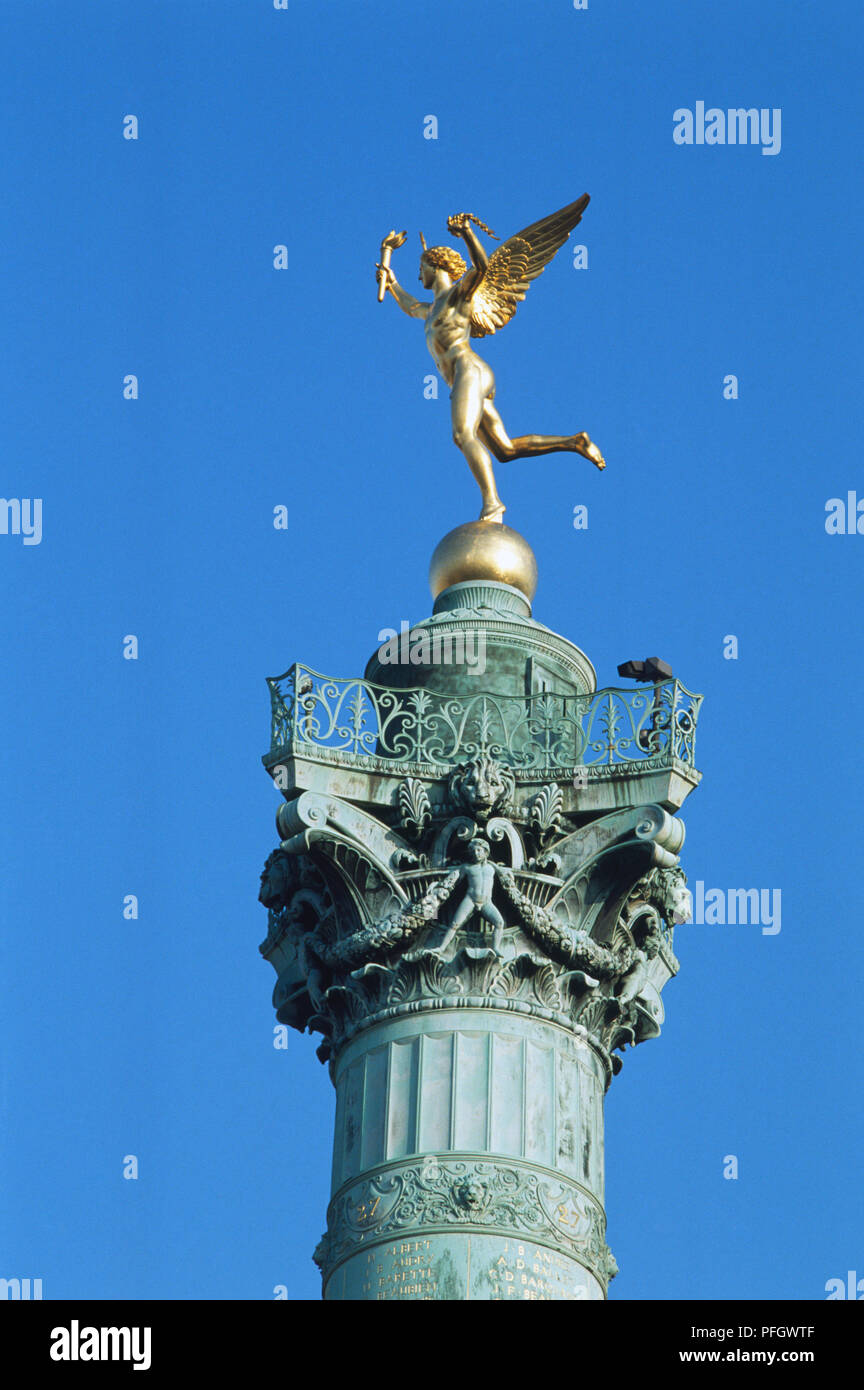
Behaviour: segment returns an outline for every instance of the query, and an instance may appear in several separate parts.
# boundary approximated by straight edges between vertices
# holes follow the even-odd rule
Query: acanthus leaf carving
[[[424,784],[416,778],[407,778],[400,785],[398,791],[398,805],[400,816],[399,826],[409,838],[421,841],[425,835],[431,823],[432,815],[430,801]]]
[[[541,789],[532,802],[530,813],[530,822],[540,847],[544,847],[561,832],[561,817],[563,802],[562,788],[556,783],[551,783]]]

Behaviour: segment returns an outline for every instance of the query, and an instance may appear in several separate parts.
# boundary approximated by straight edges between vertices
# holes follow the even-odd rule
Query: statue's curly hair
[[[432,266],[444,270],[455,281],[462,277],[467,269],[466,261],[454,248],[444,245],[425,248],[421,256],[421,260],[425,258]]]

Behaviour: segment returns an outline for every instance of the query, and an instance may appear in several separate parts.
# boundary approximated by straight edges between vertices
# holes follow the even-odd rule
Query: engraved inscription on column
[[[437,1297],[438,1283],[432,1268],[433,1258],[431,1242],[427,1240],[400,1242],[368,1253],[366,1263],[366,1277],[362,1286],[364,1298],[380,1301],[411,1298],[430,1301]]]
[[[425,1301],[460,1300],[487,1301],[561,1301],[602,1300],[605,1295],[600,1283],[583,1264],[541,1243],[466,1232],[451,1232],[375,1245],[347,1259],[327,1282],[326,1298],[386,1301],[414,1300]]]
[[[585,1300],[595,1297],[590,1291],[586,1272],[575,1262],[546,1247],[506,1241],[501,1251],[484,1272],[491,1291],[485,1296],[492,1300],[517,1300],[540,1301]]]

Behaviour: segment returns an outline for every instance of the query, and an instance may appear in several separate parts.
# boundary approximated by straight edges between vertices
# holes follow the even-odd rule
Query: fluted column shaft
[[[337,1099],[332,1189],[323,1273],[326,1299],[604,1299],[608,1274],[608,1254],[603,1237],[603,1096],[607,1078],[606,1063],[584,1036],[530,1016],[495,1007],[448,1007],[413,1011],[363,1029],[339,1054],[333,1068]]]

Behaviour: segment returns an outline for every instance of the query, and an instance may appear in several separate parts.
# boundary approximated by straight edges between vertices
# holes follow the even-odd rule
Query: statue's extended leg
[[[577,452],[593,463],[600,470],[605,469],[605,460],[597,447],[584,432],[571,436],[556,436],[528,435],[511,439],[505,429],[498,411],[490,401],[486,401],[479,434],[488,444],[497,459],[501,462],[562,451]]]
[[[484,383],[479,372],[465,371],[458,378],[451,393],[451,411],[454,442],[463,453],[480,488],[483,501],[483,508],[479,519],[485,521],[500,521],[505,508],[498,495],[490,454],[480,439],[479,432],[486,402]]]
[[[501,956],[502,952],[503,935],[505,924],[503,917],[494,904],[489,901],[481,910],[482,917],[493,926],[493,933],[492,948],[496,955]]]

